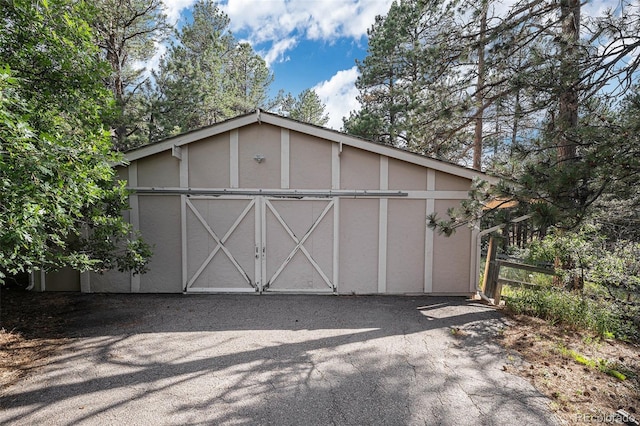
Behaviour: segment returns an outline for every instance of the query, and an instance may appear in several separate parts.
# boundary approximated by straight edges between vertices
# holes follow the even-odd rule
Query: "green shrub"
[[[640,243],[621,239],[611,240],[600,232],[600,225],[588,222],[574,230],[551,230],[547,236],[541,240],[533,242],[520,254],[526,263],[553,262],[556,266],[556,280],[549,276],[523,275],[525,271],[500,270],[503,277],[539,284],[537,288],[505,289],[504,298],[509,308],[515,312],[540,317],[555,323],[564,323],[580,329],[592,330],[605,337],[613,336],[625,340],[640,340]]]

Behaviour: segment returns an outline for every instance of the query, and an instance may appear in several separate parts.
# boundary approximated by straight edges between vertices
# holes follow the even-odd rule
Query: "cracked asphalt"
[[[461,298],[368,296],[346,297],[291,295],[82,295],[70,321],[68,344],[54,358],[0,395],[0,423],[16,425],[217,425],[221,424],[306,425],[557,425],[548,407],[549,402],[526,381],[508,372],[519,360],[509,356],[493,341],[507,320],[495,309]]]

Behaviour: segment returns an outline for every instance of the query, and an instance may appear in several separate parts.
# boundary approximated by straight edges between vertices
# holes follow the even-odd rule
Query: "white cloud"
[[[332,42],[344,36],[358,40],[366,35],[366,31],[374,21],[375,16],[386,14],[393,0],[325,0],[311,1],[289,0],[229,0],[220,7],[230,16],[232,32],[246,32],[252,44],[269,42],[274,44],[286,39],[294,37],[320,41]],[[278,57],[283,58],[286,50],[293,48],[296,44],[290,44],[287,49],[278,51]]]
[[[191,7],[195,2],[195,0],[163,0],[164,6],[164,11],[167,16],[169,23],[173,25],[177,22],[180,17],[181,12],[185,9]]]
[[[147,61],[135,61],[132,65],[133,69],[140,70],[145,70],[142,74],[142,78],[150,78],[153,70],[158,70],[160,60],[167,50],[167,47],[164,43],[154,42],[155,54]]]
[[[595,17],[602,16],[608,11],[620,12],[620,2],[617,0],[602,0],[594,2],[588,2],[581,7],[581,13],[583,17]]]
[[[327,126],[337,130],[341,129],[343,124],[342,118],[349,115],[350,111],[355,111],[360,109],[360,105],[357,99],[358,91],[355,86],[355,82],[358,76],[358,70],[355,66],[350,69],[339,71],[330,79],[319,83],[313,88],[325,105],[330,118]]]
[[[289,37],[274,43],[269,51],[264,55],[264,60],[269,68],[273,62],[285,62],[290,58],[287,56],[285,56],[286,51],[292,49],[298,43],[295,37]]]

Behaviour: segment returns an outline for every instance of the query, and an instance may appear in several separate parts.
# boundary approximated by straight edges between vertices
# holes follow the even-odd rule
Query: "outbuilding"
[[[61,271],[36,277],[41,290],[77,290],[85,292],[243,292],[254,293],[287,292],[295,293],[468,295],[474,292],[477,274],[477,229],[464,227],[448,238],[426,227],[427,216],[434,212],[442,215],[468,197],[473,177],[490,178],[477,171],[264,112],[258,111],[127,152],[127,165],[118,167],[118,173],[133,192],[126,217],[154,249],[149,272],[143,275],[109,272],[102,274]]]

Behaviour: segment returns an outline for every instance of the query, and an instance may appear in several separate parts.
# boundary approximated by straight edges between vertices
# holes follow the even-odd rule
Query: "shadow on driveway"
[[[66,315],[66,334],[71,340],[62,352],[43,368],[0,395],[0,424],[275,424],[279,425],[370,424],[556,424],[547,407],[548,401],[525,381],[502,370],[510,361],[504,352],[491,340],[506,321],[492,308],[459,298],[367,296],[355,297],[272,295],[258,297],[239,295],[67,295],[75,308]]]

